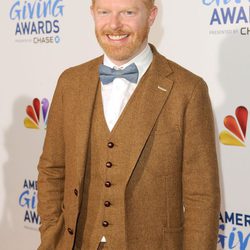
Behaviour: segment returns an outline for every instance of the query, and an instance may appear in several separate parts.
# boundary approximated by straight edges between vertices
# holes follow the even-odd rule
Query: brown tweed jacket
[[[162,56],[151,45],[154,56],[153,61],[141,83],[140,91],[143,98],[143,104],[140,108],[140,115],[136,118],[135,127],[128,129],[127,137],[133,138],[133,149],[127,169],[125,197],[126,245],[118,249],[138,250],[142,249],[155,250],[215,250],[217,241],[218,221],[220,198],[217,163],[215,146],[213,117],[207,87],[202,79]],[[98,66],[102,61],[102,56],[87,63],[68,69],[60,76],[51,107],[49,116],[47,132],[43,152],[39,161],[38,194],[38,211],[41,217],[41,241],[40,250],[69,250],[73,248],[76,226],[82,199],[82,190],[91,120],[98,82]],[[122,152],[119,157],[123,157]]]

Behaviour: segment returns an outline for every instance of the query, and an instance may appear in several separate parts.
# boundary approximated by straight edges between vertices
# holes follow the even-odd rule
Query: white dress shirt
[[[116,78],[112,83],[106,84],[101,84],[101,89],[103,105],[104,114],[107,125],[110,131],[112,130],[120,116],[128,101],[136,88],[138,84],[136,83],[132,83],[127,80],[123,78]],[[111,61],[105,54],[104,56],[104,60],[103,64],[109,67],[116,69],[123,69],[129,65],[135,62],[139,72],[138,83],[142,77],[147,70],[151,63],[153,58],[153,54],[148,44],[145,49],[138,55],[127,63],[119,67],[113,63]]]

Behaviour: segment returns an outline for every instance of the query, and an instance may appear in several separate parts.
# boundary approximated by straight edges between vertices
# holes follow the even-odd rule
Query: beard
[[[98,42],[102,48],[105,53],[108,57],[117,61],[123,61],[128,60],[132,58],[138,54],[142,49],[142,47],[146,41],[147,40],[150,27],[147,24],[146,26],[140,29],[141,30],[135,33],[128,30],[122,29],[115,31],[107,29],[99,31],[96,29],[95,31]],[[127,40],[123,45],[119,42],[111,41],[108,40],[107,34],[112,35],[121,35],[128,34]]]

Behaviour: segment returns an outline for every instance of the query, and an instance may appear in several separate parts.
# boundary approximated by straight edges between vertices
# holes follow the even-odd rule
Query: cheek
[[[132,30],[135,32],[140,33],[144,28],[148,26],[148,24],[147,20],[144,19],[146,18],[139,18],[136,20],[134,20],[128,23],[128,25],[131,29]]]
[[[98,30],[102,30],[106,25],[107,27],[108,21],[102,18],[103,19],[97,19],[99,18],[95,19],[95,28]]]

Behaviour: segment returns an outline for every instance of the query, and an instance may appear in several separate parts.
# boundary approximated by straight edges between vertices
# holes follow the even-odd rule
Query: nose
[[[116,30],[120,28],[121,28],[122,25],[121,18],[119,15],[120,14],[114,14],[111,16],[110,23],[110,28],[114,30]]]

